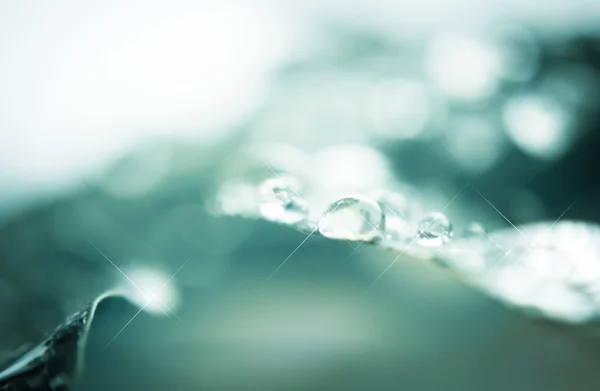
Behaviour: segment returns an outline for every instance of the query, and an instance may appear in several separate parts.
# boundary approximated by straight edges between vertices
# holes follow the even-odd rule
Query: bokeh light
[[[143,266],[132,267],[125,272],[131,281],[124,281],[125,287],[124,289],[127,293],[126,297],[145,311],[157,315],[170,316],[177,308],[179,304],[179,293],[176,287],[176,282],[166,273],[160,269]]]
[[[461,101],[469,102],[478,101],[489,97],[495,93],[500,83],[499,76],[501,68],[501,58],[495,47],[472,36],[460,34],[446,33],[435,38],[430,45],[427,60],[427,69],[431,79],[440,90],[449,97]]]
[[[525,95],[512,98],[507,103],[503,112],[504,125],[508,135],[519,148],[533,156],[544,159],[554,159],[567,151],[574,137],[574,130],[571,126],[571,117],[565,108],[551,98],[540,96]]]

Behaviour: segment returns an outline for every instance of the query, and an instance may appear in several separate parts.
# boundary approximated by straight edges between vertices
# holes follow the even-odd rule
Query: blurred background
[[[429,0],[418,3],[403,1],[246,1],[221,3],[174,1],[45,2],[29,0],[0,3],[0,360],[40,340],[69,315],[109,289],[126,290],[131,300],[109,299],[101,303],[86,347],[86,366],[77,389],[88,390],[283,390],[440,390],[597,390],[599,385],[600,343],[569,328],[533,321],[476,292],[438,266],[405,256],[364,295],[365,290],[397,256],[391,251],[313,236],[252,215],[258,185],[279,172],[297,176],[313,214],[320,215],[332,201],[347,194],[382,189],[397,191],[415,203],[414,217],[444,208],[458,232],[474,220],[493,230],[558,219],[600,223],[600,159],[595,158],[600,144],[600,3],[588,0],[517,1]],[[148,292],[157,293],[156,305],[147,305]]]

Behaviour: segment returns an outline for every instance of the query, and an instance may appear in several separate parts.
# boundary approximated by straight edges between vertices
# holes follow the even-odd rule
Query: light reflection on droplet
[[[449,242],[453,234],[453,228],[451,222],[444,214],[436,212],[437,213],[431,213],[420,220],[417,226],[417,242],[420,246],[427,247],[439,247]]]
[[[319,222],[319,232],[324,236],[333,239],[337,239],[372,242],[381,239],[382,235],[382,230],[385,229],[385,216],[378,203],[371,200],[357,197],[346,197],[335,202],[330,206],[324,214]]]
[[[284,200],[274,200],[267,202],[263,202],[260,207],[261,214],[266,220],[288,224],[294,224],[302,222],[308,219],[309,215],[309,209],[307,204],[303,200],[296,196],[292,196]]]
[[[269,178],[262,182],[258,188],[262,198],[268,198],[277,197],[281,199],[286,198],[299,193],[301,185],[297,178],[290,175],[280,175],[275,177]]]
[[[260,213],[266,220],[288,224],[295,224],[307,220],[309,216],[309,205],[299,196],[298,192],[300,185],[297,179],[291,176],[287,175],[267,179],[261,184],[260,189],[261,198],[260,207]]]

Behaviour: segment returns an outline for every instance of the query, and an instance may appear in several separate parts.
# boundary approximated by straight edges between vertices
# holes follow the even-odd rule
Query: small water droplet
[[[309,215],[309,208],[307,203],[297,194],[300,187],[299,181],[294,177],[286,175],[266,179],[260,186],[261,201],[260,206],[260,212],[263,217],[268,220],[285,224],[296,224],[307,220]]]
[[[453,234],[453,229],[450,220],[442,213],[437,212],[435,213],[431,213],[420,220],[417,226],[417,243],[422,246],[427,247],[439,247],[449,242]]]
[[[379,204],[373,200],[357,197],[347,197],[339,200],[330,205],[319,221],[319,231],[324,236],[333,239],[340,239],[357,241],[374,242],[381,240],[385,226],[385,216]]]
[[[264,180],[259,187],[259,192],[263,198],[271,198],[274,196],[281,199],[289,197],[293,195],[297,195],[300,189],[300,183],[296,178],[290,175],[281,175]]]
[[[262,216],[267,220],[287,224],[296,224],[307,220],[309,214],[308,205],[303,200],[298,197],[290,197],[283,201],[275,199],[271,201],[266,201],[261,203],[260,210]]]
[[[487,231],[485,227],[479,223],[475,222],[470,222],[465,228],[462,235],[463,238],[471,239],[472,238],[479,238],[486,237],[487,235]]]

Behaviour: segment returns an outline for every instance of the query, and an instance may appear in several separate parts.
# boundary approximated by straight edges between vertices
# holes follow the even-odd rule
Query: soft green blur
[[[472,289],[433,262],[402,256],[376,284],[372,284],[399,254],[364,244],[335,241],[248,216],[244,193],[278,170],[299,176],[317,216],[336,197],[373,187],[404,191],[425,207],[414,214],[435,211],[454,200],[445,212],[459,230],[475,219],[491,229],[508,227],[507,221],[474,190],[459,191],[471,183],[517,225],[543,220],[555,221],[577,199],[565,218],[599,222],[596,151],[598,139],[598,35],[588,24],[588,13],[564,16],[570,27],[555,30],[535,16],[522,25],[504,22],[458,28],[452,22],[440,26],[391,23],[384,4],[360,24],[346,8],[269,6],[213,9],[163,7],[142,12],[138,27],[129,17],[137,9],[131,4],[122,14],[104,9],[95,25],[82,16],[86,8],[72,8],[74,26],[90,33],[81,37],[50,17],[69,19],[59,8],[33,15],[14,10],[14,21],[46,21],[27,34],[14,22],[23,45],[3,43],[11,55],[4,75],[15,75],[0,122],[7,129],[0,159],[2,195],[0,209],[0,354],[38,342],[67,316],[110,288],[127,291],[132,301],[112,298],[101,303],[88,342],[80,390],[491,390],[597,390],[600,385],[600,341],[594,328],[565,326],[532,320]],[[47,74],[29,74],[48,59]],[[556,5],[546,15],[560,20]],[[235,193],[223,202],[222,189]],[[533,13],[516,7],[510,14]],[[254,152],[266,159],[257,163]]]

